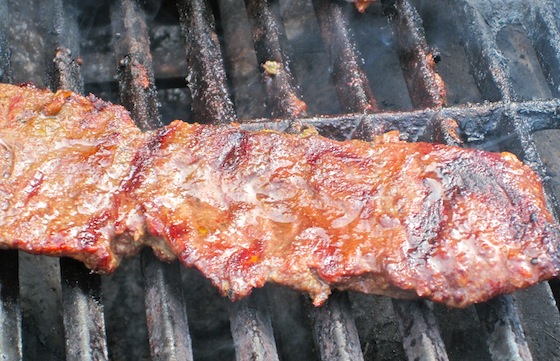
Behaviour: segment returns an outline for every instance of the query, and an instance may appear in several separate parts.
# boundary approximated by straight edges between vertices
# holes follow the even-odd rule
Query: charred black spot
[[[508,182],[503,174],[504,170],[497,159],[487,159],[474,155],[459,157],[451,161],[447,166],[449,178],[454,186],[457,187],[459,192],[465,192],[477,194],[490,204],[497,209],[511,208],[512,205],[517,207],[522,203],[525,198],[522,191],[514,184]],[[511,214],[515,218],[519,214]]]

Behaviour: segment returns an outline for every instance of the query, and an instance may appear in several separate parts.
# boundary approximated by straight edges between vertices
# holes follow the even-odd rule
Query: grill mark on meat
[[[40,171],[36,171],[33,176],[28,182],[28,185],[24,188],[23,192],[27,193],[26,194],[26,198],[24,204],[27,205],[31,198],[33,198],[39,192],[41,185],[43,182],[43,173]]]
[[[111,218],[114,218],[114,216],[110,210],[104,210],[103,212],[88,221],[87,224],[82,231],[78,233],[77,238],[82,247],[86,249],[90,247],[94,247],[98,242],[100,235],[100,229],[108,224]]]
[[[143,172],[146,167],[150,165],[155,153],[161,148],[167,138],[173,130],[173,128],[162,128],[164,129],[157,130],[145,145],[137,151],[132,160],[130,174],[122,183],[120,187],[121,192],[128,193],[138,188],[142,181],[144,176]]]
[[[249,145],[247,136],[243,133],[230,133],[226,140],[223,148],[219,157],[219,167],[226,171],[230,170],[231,171],[235,169],[243,160],[247,151]]]
[[[494,154],[481,151],[423,143],[403,143],[394,132],[375,139],[372,144],[356,141],[338,142],[317,136],[304,137],[270,132],[250,132],[229,127],[219,128],[176,121],[160,130],[140,133],[123,109],[90,97],[41,91],[30,87],[0,86],[0,155],[11,157],[14,164],[0,160],[0,170],[11,167],[8,177],[0,177],[0,248],[18,248],[33,253],[74,257],[99,272],[112,272],[122,257],[134,254],[143,244],[154,248],[159,257],[168,261],[174,254],[186,265],[196,267],[225,294],[236,300],[270,281],[308,293],[317,305],[323,303],[333,288],[409,298],[420,296],[452,306],[463,307],[558,275],[560,232],[546,206],[541,185],[535,173],[510,154]],[[17,207],[4,207],[14,197]]]
[[[13,172],[14,162],[14,154],[12,148],[0,137],[0,178],[7,179],[11,176]],[[12,191],[7,185],[0,183],[0,211],[5,211],[9,208],[10,204],[10,200]]]

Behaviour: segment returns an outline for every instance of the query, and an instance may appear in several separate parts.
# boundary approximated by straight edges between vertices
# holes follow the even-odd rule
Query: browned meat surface
[[[425,143],[405,143],[390,133],[376,139],[373,144],[359,141],[338,142],[318,136],[287,135],[269,131],[251,132],[229,127],[191,125],[177,121],[157,131],[140,133],[122,107],[64,92],[55,94],[30,87],[0,86],[0,246],[41,254],[74,257],[98,272],[111,272],[122,257],[134,254],[142,245],[151,245],[162,259],[170,259],[175,255],[186,265],[196,267],[233,300],[270,281],[309,293],[317,305],[325,301],[333,287],[405,298],[423,297],[459,308],[557,276],[559,268],[558,251],[559,231],[546,207],[538,176],[509,153],[498,154]]]
[[[131,203],[120,183],[132,172],[130,165],[136,151],[143,143],[143,135],[135,126],[124,109],[96,100],[79,97],[68,92],[52,93],[28,87],[17,87],[2,85],[0,89],[0,169],[2,177],[0,181],[0,238],[3,247],[13,247],[33,253],[72,257],[81,260],[90,268],[102,271],[113,271],[118,264],[121,253],[128,253],[130,245],[121,250],[120,240],[128,237],[115,237],[118,233],[129,232],[139,235],[143,229],[143,216],[134,212],[136,205]],[[122,222],[127,222],[126,227],[117,227]]]
[[[355,4],[355,6],[358,11],[363,13],[371,3],[372,3],[376,0],[353,0]]]

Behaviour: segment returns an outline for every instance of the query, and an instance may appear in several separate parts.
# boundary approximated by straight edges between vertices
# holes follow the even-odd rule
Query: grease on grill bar
[[[560,85],[560,57],[557,4],[511,1],[512,7],[493,9],[492,1],[386,1],[372,5],[360,15],[351,4],[319,0],[297,7],[286,1],[222,0],[218,3],[195,0],[183,1],[165,16],[159,15],[175,4],[153,1],[141,6],[130,0],[114,5],[58,1],[34,14],[39,2],[31,1],[28,9],[0,0],[0,75],[3,81],[32,81],[45,86],[52,78],[65,85],[79,80],[78,59],[81,55],[86,86],[102,96],[116,101],[116,88],[133,113],[144,129],[159,125],[158,103],[164,113],[183,115],[191,110],[176,110],[174,104],[190,107],[178,80],[185,76],[192,98],[193,115],[199,120],[224,123],[259,117],[266,113],[285,119],[256,119],[243,126],[296,132],[302,124],[312,124],[320,133],[334,138],[367,138],[396,128],[410,140],[423,140],[513,151],[547,179],[548,174],[533,138],[537,130],[559,127]],[[95,324],[89,341],[68,336],[66,358],[75,360],[70,348],[91,356],[93,343],[100,342],[101,358],[115,359],[161,357],[180,354],[190,359],[190,335],[195,359],[275,359],[294,359],[304,354],[307,359],[465,359],[558,359],[557,342],[560,337],[560,319],[553,295],[559,293],[546,284],[463,311],[451,310],[423,303],[388,300],[350,294],[341,293],[324,308],[309,310],[299,295],[269,287],[256,297],[230,307],[222,302],[195,273],[161,265],[150,255],[143,255],[143,270],[146,276],[144,309],[136,313],[127,307],[133,285],[115,286],[123,275],[103,280],[106,306],[104,312],[96,278],[61,262],[64,323],[70,335],[104,313],[109,327],[105,337],[102,319]],[[0,252],[0,322],[4,331],[0,340],[0,355],[9,359],[34,358],[31,346],[48,337],[46,359],[55,359],[66,351],[48,349],[60,344],[33,322],[34,313],[24,262],[19,262],[23,281],[17,281],[18,252]],[[334,85],[342,111],[354,113],[293,120],[305,114],[290,105],[294,98],[305,102],[312,114],[330,114],[334,108],[317,107],[317,84]],[[306,18],[319,24],[322,44],[317,48],[301,49],[300,28],[296,21],[285,16],[299,8],[313,9]],[[500,40],[524,31],[537,59],[510,59],[503,55]],[[547,86],[534,101],[516,79],[518,67],[526,62],[542,74]],[[352,38],[365,39],[361,27],[372,29],[386,47],[358,54],[370,45],[354,44]],[[445,107],[445,88],[436,71],[440,63],[453,71],[441,71],[452,104],[460,104],[462,99],[486,100],[495,103]],[[447,31],[431,31],[431,38],[425,39],[424,26],[436,28],[451,17],[462,29],[454,40]],[[154,50],[155,75],[151,67],[148,34],[157,40],[156,47],[182,33],[184,42]],[[252,37],[239,42],[229,32],[233,19],[250,19],[239,33]],[[276,79],[263,73],[262,64],[273,59],[286,72]],[[158,80],[166,89],[155,89],[159,73],[167,77],[178,64],[187,64],[183,74],[172,74],[175,80]],[[162,53],[185,59],[170,67],[160,59]],[[557,210],[553,189],[557,176],[546,184],[550,203]],[[394,79],[402,77],[406,86],[379,81],[381,72]],[[467,57],[469,70],[453,66],[460,53]],[[123,341],[132,352],[127,356],[118,340],[136,334],[137,341]],[[73,19],[79,19],[80,31],[69,31]],[[387,29],[374,27],[385,18],[391,19]],[[112,81],[117,65],[119,60],[119,87]],[[418,110],[406,111],[405,95]],[[255,110],[249,103],[262,103],[266,92],[267,104]],[[467,77],[477,89],[455,80]],[[133,330],[137,324],[151,329],[147,337],[141,329]],[[96,54],[80,53],[75,42]],[[60,50],[55,57],[54,48],[62,45],[72,51]],[[113,313],[119,302],[125,311]],[[133,6],[132,13],[118,9]],[[182,302],[183,286],[188,308]],[[110,41],[94,41],[95,35]],[[461,92],[479,94],[469,98]],[[373,71],[372,64],[385,64]],[[146,311],[148,322],[139,316]],[[400,323],[402,336],[395,334]],[[319,47],[327,50],[317,57]],[[169,301],[159,313],[163,300]],[[332,65],[333,79],[327,73]],[[455,78],[452,72],[466,74]]]

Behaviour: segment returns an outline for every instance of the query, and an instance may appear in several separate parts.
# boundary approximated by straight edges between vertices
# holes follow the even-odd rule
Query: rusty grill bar
[[[314,3],[320,27],[323,40],[328,47],[331,59],[333,70],[332,74],[344,112],[375,112],[379,111],[378,106],[371,89],[366,75],[360,63],[359,56],[351,39],[346,21],[340,4],[322,0],[315,0]]]
[[[519,9],[501,9],[495,17],[512,22],[506,26],[521,26],[534,50],[550,92],[533,99],[513,81],[515,64],[506,60],[499,26],[483,13],[485,1],[465,0],[433,1],[442,11],[452,11],[460,27],[464,52],[483,103],[466,106],[460,102],[451,102],[436,68],[439,55],[425,32],[423,1],[387,0],[370,12],[378,17],[381,9],[389,20],[397,56],[413,109],[393,109],[380,101],[382,85],[372,82],[356,45],[350,5],[331,0],[312,0],[306,9],[313,9],[327,59],[316,59],[328,63],[343,115],[322,114],[308,117],[303,102],[309,94],[308,86],[298,81],[308,76],[298,71],[299,54],[291,46],[283,14],[290,5],[282,1],[260,0],[182,0],[177,6],[177,23],[183,40],[184,76],[191,95],[193,119],[218,125],[236,121],[248,129],[273,129],[295,133],[311,125],[322,134],[339,139],[358,138],[366,140],[389,130],[398,130],[410,141],[420,140],[514,152],[544,178],[550,208],[559,213],[553,183],[535,143],[534,132],[560,127],[560,35],[555,14],[560,10],[547,3],[519,4]],[[497,360],[508,359],[525,360],[559,359],[560,317],[555,299],[559,293],[555,284],[544,284],[464,310],[451,310],[423,301],[388,300],[382,297],[337,293],[322,308],[313,308],[297,294],[267,286],[241,302],[223,305],[230,334],[221,345],[206,346],[226,349],[222,355],[239,360],[315,359],[320,360],[406,359],[413,360],[463,360],[465,348],[484,348],[479,351],[470,350],[472,359]],[[137,354],[157,360],[213,359],[199,349],[204,336],[197,325],[200,318],[214,318],[214,313],[199,315],[196,293],[206,286],[189,282],[195,273],[183,270],[176,264],[161,264],[149,251],[142,254],[143,293],[148,346]],[[117,87],[122,104],[128,108],[140,128],[153,129],[162,125],[160,107],[161,94],[178,82],[159,81],[165,87],[156,89],[161,65],[154,65],[150,43],[150,3],[142,5],[133,0],[121,0],[107,7],[110,17],[111,57],[117,72]],[[65,331],[65,350],[60,351],[69,360],[135,359],[115,349],[111,324],[102,297],[102,280],[75,261],[62,259],[59,266],[63,327]],[[46,65],[42,71],[44,85],[81,92],[95,86],[85,81],[81,71],[80,30],[77,21],[82,3],[60,0],[39,7]],[[26,349],[26,319],[22,314],[18,252],[0,251],[0,357],[11,360],[32,356]],[[26,75],[11,53],[14,21],[8,16],[17,4],[0,0],[0,77],[3,82],[21,81]],[[388,351],[383,346],[385,334],[392,324],[399,332],[399,345]],[[272,60],[281,66],[277,75],[264,71],[261,65]],[[304,344],[303,351],[291,350],[295,337],[315,345]],[[255,44],[252,52],[238,53],[244,44],[251,44]],[[309,320],[286,320],[290,313]],[[291,336],[292,323],[303,329]],[[247,25],[236,23],[236,19],[248,19]],[[250,72],[239,64],[249,63]],[[379,328],[368,332],[370,323]],[[237,36],[247,37],[235,44]]]

